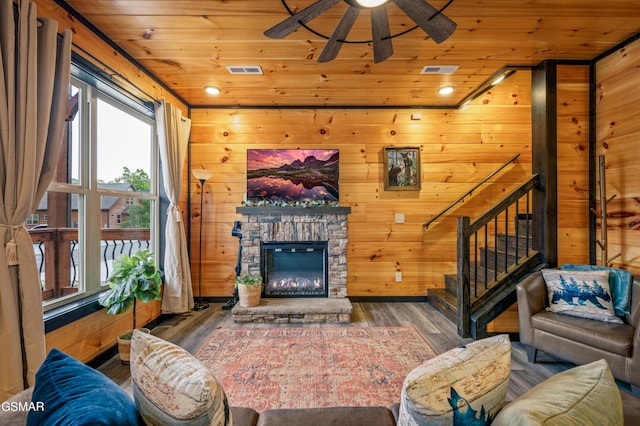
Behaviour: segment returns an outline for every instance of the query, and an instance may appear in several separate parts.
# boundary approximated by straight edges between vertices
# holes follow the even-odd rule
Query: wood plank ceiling
[[[345,43],[336,60],[318,64],[317,59],[327,40],[303,28],[278,41],[262,35],[264,31],[288,17],[285,3],[295,12],[312,4],[315,0],[66,0],[55,0],[60,4],[75,10],[192,106],[281,106],[304,107],[332,106],[445,106],[457,104],[503,68],[510,66],[533,66],[546,59],[569,60],[590,60],[640,32],[640,0],[454,0],[444,13],[458,24],[452,37],[437,45],[420,28],[393,39],[394,54],[384,62],[374,63],[371,43]],[[307,25],[322,35],[330,36],[347,7],[345,2],[336,5]],[[415,26],[414,22],[391,2],[387,6],[392,35]],[[370,40],[371,36],[369,10],[363,10],[349,35],[348,41]],[[420,72],[426,66],[450,66],[460,66],[453,75],[425,75]],[[255,66],[261,66],[263,75],[231,75],[226,66]],[[452,95],[442,96],[437,93],[438,87],[451,84],[456,88]],[[207,85],[218,86],[223,93],[214,97],[206,94],[203,89]],[[446,0],[428,0],[437,9],[447,4]]]

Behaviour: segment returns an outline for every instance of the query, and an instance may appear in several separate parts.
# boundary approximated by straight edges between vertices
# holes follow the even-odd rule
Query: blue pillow
[[[36,374],[36,381],[32,398],[37,407],[42,406],[42,410],[29,411],[27,419],[27,426],[58,425],[91,426],[108,425],[137,425],[141,424],[133,399],[110,379],[98,371],[90,367],[54,348],[50,352]]]
[[[614,311],[617,316],[622,316],[630,314],[631,294],[633,276],[631,272],[625,270],[614,268],[595,265],[579,264],[565,264],[561,266],[561,270],[574,271],[592,271],[605,270],[609,271],[609,284],[613,299],[613,305]]]

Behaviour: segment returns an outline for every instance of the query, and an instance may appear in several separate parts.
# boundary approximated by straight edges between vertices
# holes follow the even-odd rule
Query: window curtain
[[[185,228],[183,222],[182,214],[178,206],[181,192],[183,172],[187,151],[191,122],[188,118],[182,117],[181,111],[169,103],[161,101],[155,103],[156,122],[162,168],[164,180],[164,187],[170,202],[167,212],[167,218],[165,230],[166,244],[165,248],[164,267],[165,283],[161,308],[163,313],[184,313],[192,309],[194,305],[190,266]]]
[[[25,0],[0,0],[0,238],[6,253],[0,255],[0,346],[3,355],[0,364],[0,401],[5,399],[34,384],[36,372],[45,358],[44,328],[40,280],[31,238],[25,226],[28,215],[34,211],[53,177],[61,143],[70,78],[71,32],[67,30],[58,38],[58,22],[48,19],[37,20],[36,5]]]

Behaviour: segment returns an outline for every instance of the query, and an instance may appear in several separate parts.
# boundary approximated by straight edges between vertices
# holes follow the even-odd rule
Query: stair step
[[[504,271],[505,267],[505,264],[509,266],[515,263],[517,259],[515,253],[506,253],[500,250],[496,252],[495,250],[491,249],[486,250],[482,249],[480,252],[480,266],[494,270],[496,269],[496,262],[497,264],[497,271]],[[521,257],[523,252],[519,252],[517,257]]]
[[[457,275],[453,274],[445,274],[445,289],[449,292],[455,294],[457,293]],[[484,269],[482,269],[482,273],[480,270],[478,273],[479,274],[478,279],[478,285],[484,289]],[[494,277],[494,271],[489,270],[488,273],[488,278],[491,282]],[[471,278],[471,283],[472,289],[474,282],[473,275]]]
[[[471,333],[474,340],[481,338],[486,337],[486,326],[501,313],[516,302],[516,290],[515,292],[516,283],[512,283],[512,284],[499,290],[487,303],[485,303],[478,309],[471,314]]]
[[[444,276],[445,286],[445,290],[449,292],[456,293],[457,285],[457,275],[455,274],[445,274]]]
[[[448,319],[454,323],[457,323],[457,300],[455,294],[445,290],[446,289],[429,289],[427,295],[428,301],[436,310],[440,312]]]
[[[496,241],[498,250],[504,251],[507,250],[514,253],[517,245],[520,256],[525,253],[527,249],[532,250],[532,246],[531,237],[527,238],[523,232],[516,238],[515,234],[499,234]]]
[[[445,287],[445,291],[451,295],[455,300],[457,292],[456,282],[455,284],[456,276],[454,275],[446,275],[444,279],[450,283]],[[486,291],[484,284],[480,283],[475,288],[472,282],[471,289],[471,300],[474,300],[484,294]],[[455,306],[455,301],[453,302],[454,306]]]
[[[477,284],[478,292],[481,292],[480,288],[484,289],[485,284],[488,282],[492,282],[495,280],[496,274],[493,269],[481,267],[480,265],[477,269],[477,283],[476,280],[476,276],[473,272],[475,267],[471,264],[471,273],[470,282],[473,289],[474,283]],[[457,293],[457,274],[447,274],[444,276],[445,280],[445,289],[450,292]],[[498,271],[498,276],[504,272],[504,268]],[[485,268],[487,275],[486,280],[485,279]]]
[[[499,254],[498,269],[497,273],[492,267],[486,268],[483,266],[478,266],[476,269],[473,263],[470,267],[471,274],[470,279],[470,288],[472,300],[481,297],[487,290],[486,284],[489,283],[489,284],[493,283],[495,279],[500,277],[505,274],[504,261],[504,253]],[[445,290],[453,295],[457,294],[457,274],[444,274]],[[509,267],[515,267],[516,263],[510,263]],[[521,260],[520,262],[526,262],[525,260]]]
[[[472,338],[476,339],[486,337],[486,327],[489,322],[497,317],[498,315],[516,302],[515,289],[515,285],[502,289],[498,292],[498,296],[493,298],[491,302],[484,304],[482,307],[471,314],[472,327]],[[431,305],[453,323],[457,323],[457,299],[455,294],[444,289],[430,289],[428,292],[428,300]]]
[[[523,235],[526,233],[528,227],[529,233],[530,235],[532,232],[532,215],[530,214],[520,214],[516,215],[515,220],[519,229],[519,233]]]

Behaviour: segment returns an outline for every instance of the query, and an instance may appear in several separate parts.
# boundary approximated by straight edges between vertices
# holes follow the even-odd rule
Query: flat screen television
[[[265,200],[270,201],[314,201],[337,202],[339,198],[339,149],[248,149],[247,154],[247,200],[253,202]]]

